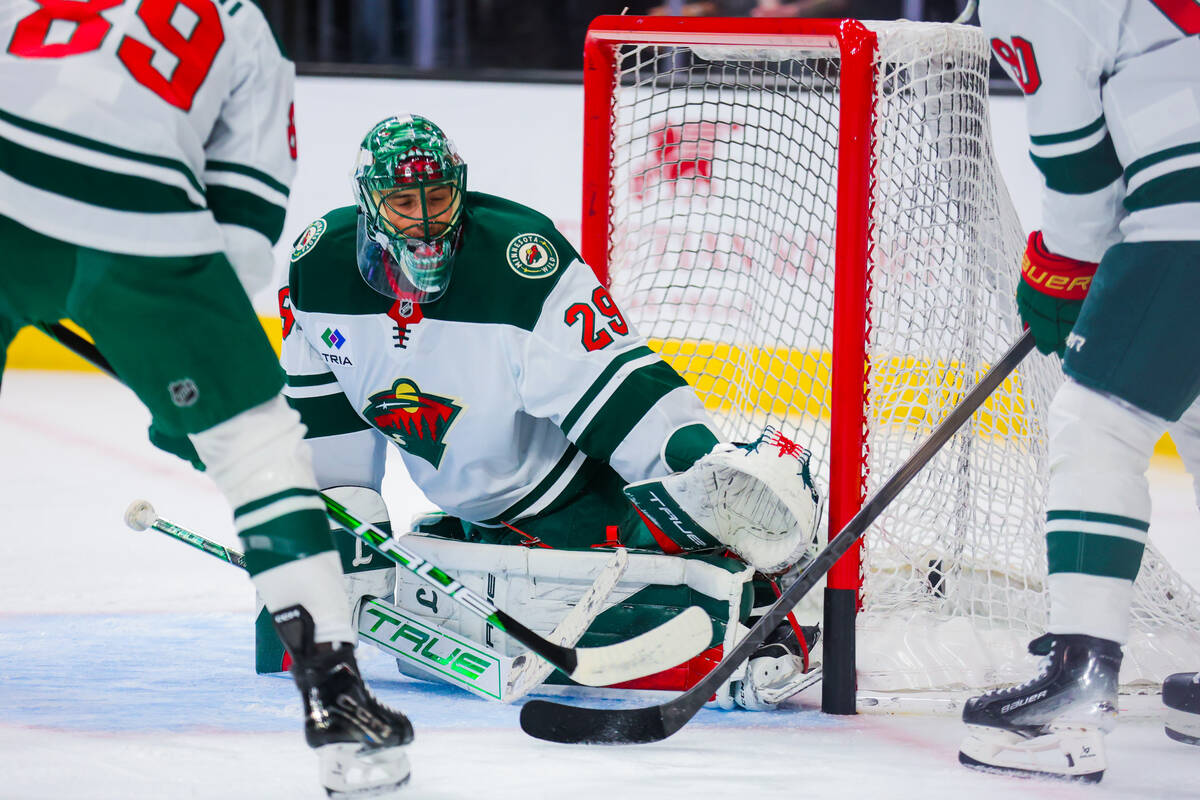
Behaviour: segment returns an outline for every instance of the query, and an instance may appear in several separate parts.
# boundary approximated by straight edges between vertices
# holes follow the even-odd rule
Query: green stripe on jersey
[[[291,374],[286,375],[286,385],[299,388],[304,387],[309,387],[333,384],[337,382],[336,376],[332,373],[328,373],[311,374],[307,375]]]
[[[288,404],[300,413],[303,424],[307,427],[306,439],[318,438],[346,434],[371,429],[370,425],[357,414],[343,393],[338,393],[314,397],[299,398],[287,397]]]
[[[174,213],[204,210],[202,206],[193,203],[184,189],[147,178],[109,171],[39,152],[0,136],[0,171],[23,183],[94,206],[120,211],[144,213]]]
[[[1124,207],[1131,212],[1174,204],[1200,202],[1200,167],[1193,167],[1168,173],[1145,182],[1125,198]]]
[[[1032,159],[1045,178],[1048,187],[1057,192],[1074,195],[1087,194],[1104,188],[1122,176],[1123,171],[1110,136],[1106,135],[1101,141],[1092,147],[1076,153],[1053,157],[1045,157],[1030,153]]]
[[[639,346],[617,356],[610,362],[601,374],[591,385],[563,420],[560,426],[563,431],[570,431],[575,424],[595,399],[606,387],[620,368],[631,361],[655,354],[648,346]]]
[[[70,144],[109,155],[173,170],[180,173],[199,193],[204,191],[202,185],[186,163],[175,159],[125,149],[17,116],[0,109],[0,120],[32,132]]]
[[[1120,515],[1090,511],[1057,509],[1048,511],[1046,515],[1047,522],[1052,522],[1060,520],[1075,520],[1108,524],[1125,527],[1144,532],[1149,531],[1149,522]]]
[[[235,509],[233,513],[235,519],[240,516],[266,507],[281,500],[293,497],[319,497],[319,492],[314,489],[296,487],[277,492],[242,505]]]
[[[1122,537],[1072,531],[1051,531],[1046,534],[1048,570],[1050,574],[1073,573],[1135,581],[1145,547],[1143,543]]]
[[[1078,129],[1054,134],[1038,135],[1031,135],[1030,140],[1033,145],[1040,146],[1059,144],[1085,138],[1099,131],[1105,124],[1105,117],[1101,115],[1091,123]]]
[[[289,188],[284,184],[265,172],[240,163],[217,160],[212,160],[205,163],[205,170],[215,172],[231,172],[255,179],[272,189],[279,192],[285,196],[289,196]]]
[[[654,404],[671,391],[687,384],[667,362],[659,361],[640,368],[631,373],[607,401],[578,438],[577,443],[584,452],[596,459],[607,461],[618,447]]]
[[[286,210],[250,192],[222,185],[214,185],[207,188],[206,195],[209,206],[218,223],[237,225],[257,231],[274,244],[282,232]]]
[[[497,525],[503,522],[515,519],[539,500],[547,493],[565,472],[579,453],[579,449],[574,445],[569,445],[565,452],[542,480],[520,500],[498,515],[482,522],[485,525]],[[564,496],[572,489],[573,479],[559,496]],[[581,468],[576,478],[585,471]]]
[[[1200,142],[1193,142],[1187,144],[1179,145],[1150,154],[1134,161],[1125,169],[1125,176],[1127,181],[1139,172],[1144,169],[1167,160],[1174,158],[1200,153]]]

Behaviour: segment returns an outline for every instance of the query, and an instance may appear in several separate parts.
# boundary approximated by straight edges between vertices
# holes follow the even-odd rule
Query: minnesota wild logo
[[[401,378],[389,389],[370,396],[368,406],[363,413],[364,417],[407,452],[424,459],[437,468],[445,451],[444,437],[462,408],[450,398],[424,393],[411,379]]]
[[[547,238],[535,233],[526,233],[514,237],[507,246],[506,255],[511,268],[520,275],[529,278],[542,278],[553,274],[559,266],[559,257],[554,247]]]

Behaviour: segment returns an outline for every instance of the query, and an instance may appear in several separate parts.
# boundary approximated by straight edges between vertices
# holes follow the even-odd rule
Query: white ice
[[[4,376],[0,407],[0,799],[130,800],[320,798],[314,760],[300,736],[299,700],[288,678],[254,675],[252,640],[253,593],[243,572],[153,532],[134,534],[122,524],[123,511],[133,498],[150,499],[162,516],[234,547],[237,543],[223,502],[204,476],[146,443],[147,416],[128,391],[99,375],[11,371]],[[360,646],[365,673],[381,697],[411,715],[417,729],[409,798],[627,799],[852,797],[889,798],[1200,798],[1200,750],[1167,740],[1158,711],[1124,721],[1109,739],[1109,770],[1099,787],[1000,778],[966,771],[955,762],[962,726],[953,716],[830,716],[819,714],[816,689],[779,713],[760,714],[705,711],[673,738],[654,745],[592,748],[546,744],[519,731],[516,707],[489,704],[452,689],[403,680],[390,659]],[[1200,581],[1197,517],[1186,476],[1161,466],[1152,471],[1155,500],[1151,536],[1193,583]],[[430,507],[410,484],[393,477],[385,491],[396,518]]]

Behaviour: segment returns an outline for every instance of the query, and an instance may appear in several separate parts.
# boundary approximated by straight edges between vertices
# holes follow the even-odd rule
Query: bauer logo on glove
[[[720,444],[685,471],[662,478],[629,484],[624,491],[661,542],[664,538],[684,552],[726,546],[756,569],[767,574],[781,572],[814,553],[822,502],[809,474],[810,453],[770,427],[751,445]]]

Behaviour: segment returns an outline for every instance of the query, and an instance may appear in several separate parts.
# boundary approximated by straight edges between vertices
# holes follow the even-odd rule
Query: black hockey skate
[[[1120,644],[1092,636],[1046,634],[1030,643],[1029,652],[1044,657],[1039,675],[1021,685],[993,691],[966,701],[962,718],[972,731],[959,752],[960,763],[973,768],[1016,775],[1057,777],[1087,782],[1099,782],[1106,766],[1102,737],[1116,725],[1118,678],[1122,655]]]
[[[768,710],[820,680],[822,675],[820,664],[812,661],[807,657],[820,639],[820,626],[798,626],[804,639],[804,648],[799,643],[796,631],[786,618],[768,637],[747,661],[745,676],[730,683],[727,701],[718,695],[719,704],[726,709],[738,707],[750,710]]]
[[[319,755],[322,782],[329,796],[335,798],[379,798],[389,796],[409,780],[411,770],[405,748],[413,739],[412,726],[405,716],[379,703],[368,691],[359,673],[352,644],[318,644],[313,642],[314,622],[303,606],[292,606],[273,614],[276,629],[292,657],[291,673],[304,701],[306,741]]]
[[[1193,745],[1200,745],[1200,672],[1193,673],[1179,673],[1168,676],[1163,685],[1163,701],[1167,709],[1165,728],[1166,735],[1176,741]]]

